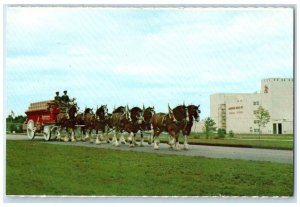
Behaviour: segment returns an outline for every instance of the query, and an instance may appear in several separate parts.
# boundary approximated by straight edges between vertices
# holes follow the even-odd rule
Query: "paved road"
[[[149,146],[146,142],[144,147],[140,147],[130,148],[124,144],[119,147],[115,147],[110,144],[105,144],[97,145],[93,143],[79,141],[74,143],[68,142],[64,142],[50,141],[44,143],[51,144],[56,144],[89,147],[104,148],[117,150],[132,151],[152,153],[170,154],[190,156],[202,156],[212,158],[220,158],[235,159],[248,160],[267,161],[281,163],[286,163],[293,164],[293,150],[280,150],[266,149],[248,148],[230,147],[212,146],[194,145],[190,145],[190,150],[183,150],[177,151],[169,149],[167,144],[160,143],[160,150],[154,150],[153,145]],[[28,140],[27,136],[23,135],[7,135],[7,139],[12,140]],[[37,137],[37,139],[42,139],[42,137]]]

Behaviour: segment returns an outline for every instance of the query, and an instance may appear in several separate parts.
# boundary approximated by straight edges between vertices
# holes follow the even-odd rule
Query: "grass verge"
[[[217,196],[221,195],[234,196],[293,196],[293,165],[264,162],[221,159],[214,159],[199,157],[195,157],[119,151],[104,149],[56,145],[50,145],[37,141],[17,141],[7,140],[6,153],[6,195],[105,195],[140,196],[144,195],[151,196]]]

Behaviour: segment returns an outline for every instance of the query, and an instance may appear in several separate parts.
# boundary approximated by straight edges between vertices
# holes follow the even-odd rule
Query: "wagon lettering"
[[[43,115],[42,118],[42,120],[50,120],[50,115]]]

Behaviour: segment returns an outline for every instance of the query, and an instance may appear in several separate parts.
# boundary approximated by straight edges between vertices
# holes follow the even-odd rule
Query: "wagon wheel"
[[[58,135],[58,130],[59,130],[57,126],[52,126],[51,131],[50,129],[51,135],[51,139],[55,139],[53,140],[57,139]]]
[[[35,128],[34,123],[34,121],[33,120],[29,120],[27,124],[27,132],[28,138],[33,139],[34,139],[35,135],[36,126]]]
[[[51,127],[49,126],[44,126],[43,131],[44,140],[47,141],[49,141],[51,137]]]

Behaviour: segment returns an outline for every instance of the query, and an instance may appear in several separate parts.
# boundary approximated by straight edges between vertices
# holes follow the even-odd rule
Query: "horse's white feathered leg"
[[[74,134],[74,130],[72,130],[71,135],[71,140],[72,142],[76,142],[76,140]]]
[[[144,137],[142,133],[141,132],[141,137],[140,146],[143,147],[144,146],[143,141],[144,141]]]
[[[184,149],[187,150],[189,149],[188,140],[188,136],[186,135],[184,135]]]
[[[122,132],[121,134],[120,141],[122,144],[126,144],[126,141],[124,135],[125,132]]]
[[[159,149],[159,142],[158,137],[154,137],[154,149],[157,150]]]

